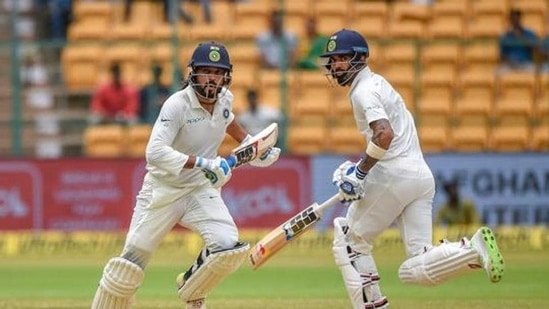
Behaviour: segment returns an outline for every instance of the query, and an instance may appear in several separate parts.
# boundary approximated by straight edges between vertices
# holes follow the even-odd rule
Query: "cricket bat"
[[[273,230],[261,239],[251,250],[249,254],[249,261],[253,269],[257,269],[274,255],[287,244],[298,237],[311,228],[318,222],[326,209],[336,204],[339,200],[338,194],[336,194],[321,204],[314,203]]]
[[[262,156],[268,149],[276,144],[278,135],[278,127],[277,123],[273,123],[252,137],[245,143],[240,145],[231,151],[231,154],[226,158],[229,164],[233,169]]]

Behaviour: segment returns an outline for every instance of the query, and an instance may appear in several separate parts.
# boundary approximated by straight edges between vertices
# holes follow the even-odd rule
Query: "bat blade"
[[[245,143],[239,146],[232,150],[231,155],[227,159],[232,168],[235,168],[241,165],[249,162],[264,154],[268,149],[276,144],[278,135],[278,126],[276,123],[272,123],[267,127],[260,132],[255,135],[251,138]]]
[[[308,230],[312,228],[320,219],[324,211],[335,204],[340,200],[337,194],[319,205],[315,203],[309,206],[270,232],[254,245],[249,254],[249,261],[253,269],[256,269],[260,267],[285,246],[293,240],[304,234]]]

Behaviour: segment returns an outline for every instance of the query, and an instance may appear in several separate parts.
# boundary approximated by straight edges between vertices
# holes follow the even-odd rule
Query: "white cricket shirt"
[[[394,132],[394,137],[389,148],[381,161],[388,160],[400,156],[404,156],[412,158],[423,158],[413,117],[407,108],[401,96],[390,84],[384,77],[372,72],[369,67],[365,67],[357,76],[351,85],[350,94],[350,100],[352,105],[354,117],[359,131],[369,140],[371,140],[373,132],[369,125],[373,121],[381,119],[387,119],[390,123]]]
[[[236,116],[232,113],[232,107],[234,96],[230,91],[224,89],[223,94],[217,101],[212,114],[205,110],[200,104],[192,87],[188,86],[170,96],[165,102],[154,125],[146,150],[147,170],[157,183],[176,188],[181,195],[189,192],[197,186],[202,185],[208,182],[203,173],[200,169],[182,169],[190,155],[212,159],[216,157],[218,149],[225,136],[226,128]]]

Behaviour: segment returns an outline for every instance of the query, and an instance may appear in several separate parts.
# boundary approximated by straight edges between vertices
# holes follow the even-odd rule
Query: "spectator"
[[[288,68],[293,66],[296,60],[298,41],[296,34],[283,28],[283,12],[279,10],[273,10],[270,15],[269,25],[269,29],[262,32],[256,37],[256,43],[261,55],[262,67],[270,69],[275,69]]]
[[[302,69],[316,70],[320,68],[318,61],[320,55],[324,52],[324,48],[327,42],[328,38],[327,36],[318,33],[317,28],[316,19],[312,17],[307,19],[305,26],[309,45],[307,52],[298,62],[298,67]]]
[[[269,125],[274,122],[280,122],[282,119],[282,114],[277,110],[266,106],[259,103],[257,90],[253,89],[249,89],[247,93],[248,109],[242,112],[238,117],[238,119],[241,124],[249,133],[249,134],[254,135],[258,133]]]
[[[542,67],[541,68],[542,72],[549,73],[549,17],[548,15],[545,26],[546,27],[545,32],[546,36],[541,39],[540,44],[540,51],[542,63]]]
[[[140,108],[139,113],[141,122],[146,123],[154,124],[155,121],[158,115],[163,102],[170,96],[170,87],[162,84],[161,77],[163,72],[162,67],[155,65],[152,70],[153,72],[153,82],[143,87],[140,91]]]
[[[67,38],[67,33],[68,27],[73,18],[72,13],[72,0],[34,0],[34,5],[40,16],[44,18],[45,26],[49,32],[48,34],[50,38],[64,40]]]
[[[457,181],[452,181],[444,184],[444,190],[447,196],[447,200],[440,208],[435,219],[435,224],[442,225],[468,225],[475,226],[480,224],[479,216],[472,201],[462,199],[460,195]]]
[[[522,14],[520,10],[516,9],[512,9],[510,12],[509,17],[510,28],[504,32],[499,41],[500,55],[500,63],[501,61],[500,71],[503,72],[510,70],[519,69],[532,70],[535,68],[534,61],[534,53],[535,47],[538,43],[538,37],[532,30],[527,28],[522,25]]]
[[[194,24],[194,18],[181,7],[185,1],[183,0],[163,0],[164,14],[164,18],[166,22],[172,22],[177,21],[173,13],[178,11],[180,16],[186,24]],[[208,24],[212,22],[210,0],[193,0],[196,1],[200,1],[203,11],[204,19]],[[125,0],[124,15],[125,22],[130,20],[131,7],[133,4],[133,0]],[[176,10],[171,6],[174,5],[179,8]]]
[[[106,122],[121,122],[125,124],[133,124],[137,123],[139,105],[138,98],[138,92],[133,86],[124,82],[121,76],[121,68],[119,64],[115,63],[110,67],[111,78],[107,83],[98,87],[92,97],[90,123],[94,124]]]

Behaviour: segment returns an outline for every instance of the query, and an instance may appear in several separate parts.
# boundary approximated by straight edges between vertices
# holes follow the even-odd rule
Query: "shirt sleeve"
[[[182,170],[184,165],[188,159],[188,155],[182,153],[174,149],[173,145],[175,138],[179,131],[182,125],[182,116],[177,114],[183,112],[180,102],[171,97],[162,107],[159,117],[154,125],[146,151],[146,159],[148,163],[166,171],[174,175],[178,175]]]

